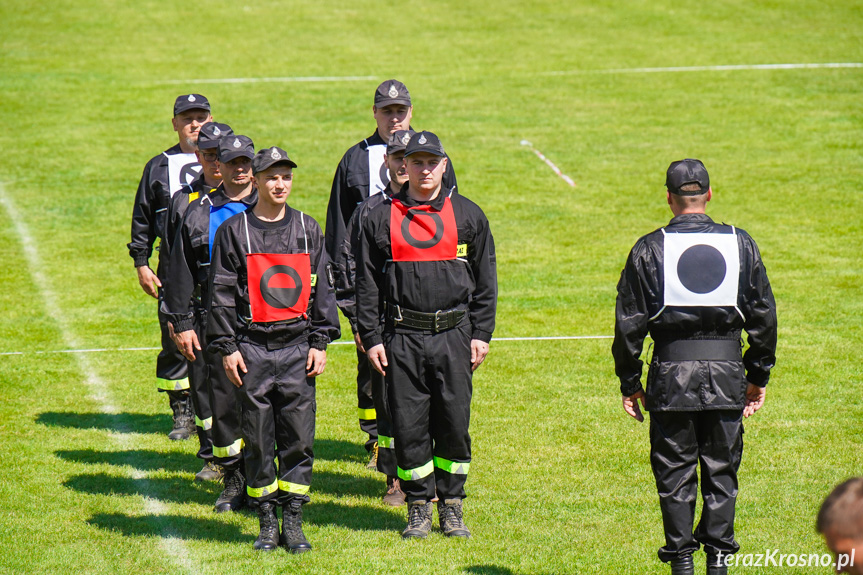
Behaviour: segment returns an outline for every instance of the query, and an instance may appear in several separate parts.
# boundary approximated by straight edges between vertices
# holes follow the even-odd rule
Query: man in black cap
[[[325,369],[327,344],[340,336],[330,268],[324,251],[322,230],[312,218],[286,205],[296,165],[283,149],[275,147],[260,150],[251,163],[258,192],[257,205],[230,218],[216,231],[210,277],[210,314],[207,328],[208,350],[222,357],[223,368],[231,382],[237,387],[242,407],[242,431],[248,495],[259,516],[260,532],[254,548],[271,551],[279,545],[279,526],[274,505],[283,506],[282,541],[291,552],[300,553],[312,549],[302,530],[302,505],[308,502],[312,471],[315,416],[315,377]],[[275,452],[279,468],[273,462]]]
[[[251,178],[251,159],[254,154],[253,142],[245,136],[236,135],[225,125],[221,133],[231,132],[221,138],[217,153],[221,154],[224,162],[217,162],[219,169],[225,171],[226,177],[216,190],[191,202],[176,235],[170,258],[171,277],[165,289],[165,308],[175,331],[175,341],[182,354],[193,363],[202,362],[207,366],[206,396],[205,401],[210,411],[209,420],[204,422],[212,438],[213,459],[218,471],[224,472],[225,489],[215,503],[216,512],[234,511],[242,507],[245,500],[245,482],[241,467],[241,435],[238,404],[235,390],[222,369],[221,358],[208,353],[203,345],[206,328],[206,309],[208,302],[208,277],[212,244],[217,228],[229,217],[255,204],[258,197]]]
[[[201,173],[189,184],[185,184],[179,193],[173,195],[168,212],[166,235],[161,244],[160,250],[166,250],[170,273],[163,285],[163,297],[160,306],[162,313],[167,317],[169,332],[182,354],[184,347],[180,339],[191,343],[190,338],[194,338],[196,343],[203,324],[204,307],[194,285],[189,289],[188,283],[181,285],[184,280],[188,280],[188,271],[185,267],[185,261],[176,262],[173,253],[174,244],[185,214],[191,204],[204,198],[222,183],[218,165],[218,145],[220,137],[234,133],[228,125],[208,121],[198,132],[195,155],[202,168]],[[217,480],[222,478],[223,470],[213,459],[211,430],[212,416],[207,381],[207,370],[204,356],[184,353],[188,361],[188,376],[190,384],[190,397],[194,415],[194,424],[199,440],[199,450],[197,456],[205,462],[204,466],[194,478],[199,481]],[[191,324],[185,332],[177,333],[175,329],[178,316],[170,311],[172,307],[188,311]],[[186,297],[185,301],[171,303],[171,298]]]
[[[817,517],[816,530],[824,536],[826,545],[836,556],[836,572],[863,575],[863,477],[853,477],[836,486],[823,502]]]
[[[468,537],[470,533],[463,521],[464,486],[471,460],[469,425],[473,371],[485,360],[494,327],[497,295],[495,248],[488,221],[479,206],[441,184],[448,160],[437,136],[428,131],[412,135],[405,152],[408,182],[399,193],[376,206],[363,221],[359,241],[356,294],[358,330],[372,367],[383,375],[393,425],[397,473],[408,503],[408,524],[402,535],[406,538],[426,538],[432,527],[432,500],[437,496],[440,530],[447,536]]]
[[[612,348],[625,411],[639,421],[644,421],[638,402],[650,412],[651,463],[659,495],[667,544],[657,552],[662,562],[670,562],[673,575],[693,574],[693,554],[702,544],[708,557],[708,575],[726,574],[726,564],[719,559],[740,549],[734,537],[734,516],[738,485],[737,474],[742,454],[743,417],[749,417],[763,405],[770,371],[774,364],[777,333],[775,301],[757,245],[747,233],[730,225],[714,223],[704,212],[712,196],[707,170],[699,160],[687,159],[671,163],[666,175],[667,201],[674,216],[668,225],[640,238],[631,251],[618,284],[615,336]],[[643,341],[649,332],[655,345],[644,390],[641,383]],[[692,531],[698,486],[697,469],[700,461],[703,511],[698,526]],[[741,354],[741,330],[747,331],[749,350]]]
[[[364,220],[370,211],[385,200],[397,194],[408,179],[404,157],[406,146],[414,132],[413,130],[398,130],[391,135],[387,144],[385,162],[388,172],[390,182],[382,193],[371,196],[361,203],[354,212],[347,226],[344,239],[338,253],[335,270],[337,303],[350,324],[358,351],[366,353],[357,330],[355,289],[356,279],[356,263],[360,233]],[[392,424],[386,397],[383,378],[376,370],[370,369],[370,375],[378,435],[378,454],[376,464],[377,470],[387,476],[387,490],[382,499],[387,505],[402,506],[406,498],[400,487],[396,469]]]
[[[169,207],[172,196],[197,176],[201,168],[194,154],[199,128],[212,120],[209,101],[201,94],[186,94],[178,97],[174,103],[172,125],[178,136],[178,143],[152,159],[145,165],[134,203],[131,228],[131,241],[127,247],[137,269],[138,281],[145,293],[158,299],[167,270],[167,250],[160,251],[156,274],[149,266],[149,260],[156,238],[165,239]],[[175,422],[168,438],[177,440],[188,439],[195,430],[189,394],[188,370],[186,361],[173,344],[164,316],[159,311],[159,320],[161,331],[161,350],[158,357],[156,371],[158,389],[167,393]]]
[[[387,142],[395,130],[409,130],[413,110],[410,94],[406,86],[398,80],[392,79],[379,84],[375,92],[372,110],[377,125],[375,133],[348,149],[339,163],[334,177],[327,211],[325,243],[328,256],[335,267],[338,259],[338,252],[345,238],[345,229],[356,207],[367,198],[383,191],[389,183],[388,169],[384,161]],[[357,352],[358,367],[357,384],[359,422],[361,430],[369,435],[365,445],[371,456],[368,467],[372,469],[376,468],[378,433],[369,366],[364,354],[358,347]],[[448,161],[443,181],[446,189],[456,188],[456,179],[452,166]]]

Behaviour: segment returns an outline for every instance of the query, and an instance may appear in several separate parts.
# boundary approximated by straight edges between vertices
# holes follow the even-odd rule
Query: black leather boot
[[[259,519],[260,533],[254,543],[255,550],[272,551],[278,547],[279,541],[279,525],[275,510],[275,505],[270,501],[259,503],[256,510]]]
[[[302,530],[302,501],[297,499],[293,499],[283,506],[282,543],[286,546],[288,551],[292,553],[301,553],[311,551],[312,547],[306,538]]]
[[[692,556],[690,554],[689,556],[681,557],[670,562],[672,575],[694,575],[694,564]]]
[[[173,427],[167,436],[172,440],[188,440],[195,432],[195,428],[194,417],[192,411],[191,400],[187,391],[168,391],[168,396],[173,418]]]
[[[716,556],[708,555],[707,558],[707,575],[727,575],[728,569],[724,562],[720,562]]]
[[[239,468],[231,471],[227,471],[223,479],[225,488],[216,501],[215,506],[215,511],[219,513],[231,511],[237,511],[243,507],[246,499],[246,484],[245,479]]]

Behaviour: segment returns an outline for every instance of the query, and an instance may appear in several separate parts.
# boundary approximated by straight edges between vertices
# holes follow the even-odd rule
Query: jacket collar
[[[213,206],[217,208],[223,206],[232,201],[225,194],[223,184],[220,184],[215,190],[208,195]],[[257,189],[253,186],[252,192],[247,196],[241,199],[240,201],[248,206],[254,206],[257,202]]]

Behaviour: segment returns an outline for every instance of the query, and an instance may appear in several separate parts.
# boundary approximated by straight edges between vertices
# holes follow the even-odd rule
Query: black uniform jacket
[[[441,261],[392,262],[390,223],[392,199],[387,199],[371,210],[363,222],[358,251],[356,297],[358,331],[367,350],[382,342],[382,319],[384,302],[410,310],[429,313],[466,306],[473,330],[471,338],[489,342],[494,331],[497,295],[496,257],[494,243],[487,218],[478,206],[463,196],[453,193],[450,197],[458,233],[458,244],[467,246],[467,257]],[[395,197],[409,207],[422,205],[409,197],[407,182]],[[442,209],[448,193],[442,188],[438,196],[428,203],[436,212]]]
[[[209,279],[209,300],[207,330],[208,351],[226,356],[237,350],[237,336],[245,335],[289,344],[307,339],[311,347],[325,350],[328,343],[340,337],[338,314],[328,263],[323,247],[323,235],[317,221],[287,205],[284,219],[276,222],[267,222],[257,219],[251,210],[232,216],[219,227],[215,236]],[[293,322],[252,323],[248,291],[246,254],[251,253],[268,253],[279,254],[306,253],[306,240],[310,256],[311,272],[317,275],[317,282],[311,289],[306,318]],[[248,246],[244,216],[247,216],[250,251]]]
[[[205,183],[203,174],[199,174],[190,184],[185,184],[171,199],[166,220],[165,233],[159,248],[160,252],[165,250],[163,262],[170,262],[170,253],[178,230],[189,205],[217,189]]]
[[[336,260],[339,248],[344,240],[346,226],[357,206],[369,197],[370,175],[367,149],[371,146],[388,144],[375,131],[373,135],[348,149],[339,163],[333,179],[326,220],[326,250],[332,262]],[[443,189],[453,189],[457,186],[456,177],[450,159],[442,180]]]
[[[177,333],[194,329],[194,310],[192,306],[193,296],[205,309],[208,302],[208,282],[210,259],[209,235],[211,207],[217,208],[232,202],[224,193],[224,188],[220,185],[216,190],[208,194],[197,195],[193,193],[185,196],[192,199],[184,210],[185,214],[177,228],[172,245],[169,262],[170,275],[165,285],[163,300],[163,311],[172,323]],[[254,206],[257,201],[257,191],[253,189],[251,193],[240,201],[248,207]],[[180,196],[179,192],[174,196],[175,200]]]
[[[169,205],[172,201],[169,187],[168,160],[165,154],[172,155],[183,153],[178,143],[152,159],[146,164],[137,191],[133,211],[131,229],[131,241],[127,247],[136,267],[147,265],[156,237],[165,239]],[[167,261],[160,252],[160,264]]]
[[[383,193],[373,195],[365,200],[356,208],[347,225],[344,238],[339,248],[333,263],[335,279],[335,290],[337,305],[349,322],[353,333],[357,333],[355,286],[356,284],[356,261],[359,249],[360,238],[363,222],[372,209],[386,200],[392,193],[393,181]]]
[[[644,338],[649,332],[656,345],[678,340],[697,339],[719,339],[740,341],[741,329],[747,331],[749,347],[741,361],[659,361],[654,355],[648,374],[646,396],[646,409],[660,411],[696,411],[708,409],[736,409],[744,407],[746,382],[766,387],[775,359],[777,332],[776,306],[768,278],[757,245],[745,231],[736,229],[740,266],[737,307],[664,307],[663,234],[659,229],[639,239],[631,251],[619,281],[616,308],[615,335],[612,350],[623,396],[629,396],[641,390],[642,363],[640,359]],[[684,214],[673,218],[665,229],[671,233],[731,233],[731,226],[715,223],[706,214]]]

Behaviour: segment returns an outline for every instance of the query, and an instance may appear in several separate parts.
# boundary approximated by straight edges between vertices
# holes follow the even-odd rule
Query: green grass
[[[174,96],[187,90],[207,94],[217,119],[252,137],[258,146],[280,145],[299,163],[291,204],[323,222],[332,174],[344,149],[372,132],[371,95],[378,82],[396,76],[409,86],[415,103],[414,127],[436,131],[453,159],[462,192],[482,206],[493,224],[500,274],[498,337],[611,334],[617,277],[633,241],[669,220],[663,189],[665,167],[674,159],[698,156],[709,168],[715,194],[708,213],[751,232],[762,250],[778,303],[780,326],[778,360],[764,409],[747,422],[736,530],[743,552],[824,553],[813,523],[820,501],[835,484],[862,471],[860,381],[863,222],[860,94],[863,69],[754,70],[659,73],[603,73],[618,68],[863,61],[863,13],[854,1],[597,2],[479,1],[386,5],[370,2],[211,2],[204,4],[79,0],[43,4],[9,0],[0,5],[0,183],[35,241],[42,268],[32,270],[9,212],[0,205],[0,352],[27,352],[0,357],[0,470],[1,573],[325,573],[622,574],[665,573],[654,552],[662,543],[661,521],[648,460],[647,428],[623,415],[607,340],[497,342],[475,379],[472,430],[474,452],[465,514],[475,538],[459,543],[435,534],[422,544],[401,542],[402,513],[381,506],[382,479],[365,469],[353,389],[353,352],[349,346],[331,346],[327,372],[318,382],[317,458],[306,531],[316,550],[303,558],[252,552],[257,523],[253,515],[211,513],[218,486],[194,484],[194,445],[167,441],[168,405],[153,389],[154,352],[34,353],[65,349],[157,346],[154,303],[140,292],[126,247],[134,191],[145,161],[174,142],[169,115]],[[373,76],[365,81],[190,84],[189,78]],[[527,138],[578,183],[571,189],[522,145]],[[786,573],[788,569],[748,567],[745,573]],[[57,295],[53,306],[39,295],[45,287]]]

